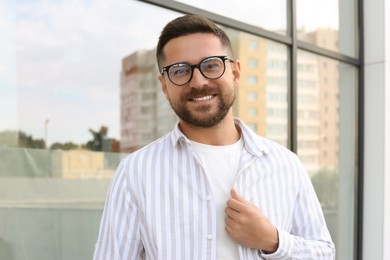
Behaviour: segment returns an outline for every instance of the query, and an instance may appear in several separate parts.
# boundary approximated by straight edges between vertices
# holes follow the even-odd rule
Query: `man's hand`
[[[227,206],[225,210],[226,216],[225,220],[226,224],[226,230],[233,240],[242,245],[247,247],[259,249],[267,253],[272,253],[277,250],[279,242],[277,229],[273,226],[262,212],[254,205],[237,193],[235,189],[231,189],[231,199],[227,201]]]

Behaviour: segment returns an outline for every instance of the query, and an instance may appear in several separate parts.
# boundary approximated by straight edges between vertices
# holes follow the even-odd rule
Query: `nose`
[[[189,86],[195,88],[201,88],[208,84],[208,79],[203,76],[198,68],[194,68],[192,78],[190,81],[190,82]]]

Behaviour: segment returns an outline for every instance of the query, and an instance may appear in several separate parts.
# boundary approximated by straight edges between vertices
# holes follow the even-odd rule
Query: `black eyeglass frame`
[[[163,76],[164,72],[167,72],[167,75],[169,79],[173,84],[178,86],[182,86],[190,82],[193,76],[194,69],[197,68],[204,78],[209,79],[217,79],[223,76],[224,73],[226,69],[226,66],[225,61],[227,60],[230,62],[234,63],[235,61],[228,56],[224,55],[222,56],[211,56],[207,57],[202,60],[197,64],[190,65],[189,63],[183,62],[176,63],[163,67],[160,72],[161,76]],[[212,78],[205,75],[204,74],[201,69],[200,66],[202,63],[211,58],[218,58],[222,60],[224,68],[223,69],[222,74],[217,77]],[[169,74],[169,69],[174,66],[176,66],[177,65],[186,65],[190,67],[191,69],[191,74],[189,78],[185,83],[181,84],[177,84],[173,82]]]

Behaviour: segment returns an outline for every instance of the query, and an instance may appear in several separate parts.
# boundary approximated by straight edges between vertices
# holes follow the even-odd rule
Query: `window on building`
[[[257,116],[257,108],[250,107],[252,108],[248,108],[248,115],[251,116]]]
[[[257,92],[248,92],[247,96],[247,100],[250,101],[257,101]]]
[[[355,129],[357,84],[356,79],[357,69],[353,66],[327,59],[328,69],[338,71],[327,77],[333,77],[325,86],[323,81],[318,82],[318,91],[314,92],[298,85],[297,93],[298,99],[297,110],[308,113],[308,117],[298,116],[298,138],[298,155],[308,159],[303,162],[313,180],[313,184],[318,191],[319,200],[333,198],[322,205],[328,225],[336,244],[340,241],[349,241],[344,248],[338,248],[338,259],[353,259],[349,249],[353,248],[353,240],[346,239],[355,237],[355,209],[346,205],[355,205],[356,199],[354,195],[354,172],[357,130]],[[298,55],[298,63],[309,63],[321,65],[319,57],[299,50]],[[327,193],[322,191],[320,179],[334,178]],[[309,147],[299,144],[307,141],[319,143],[318,147]],[[327,102],[325,107],[321,101],[326,92],[329,100],[335,100],[331,103]],[[302,80],[308,75],[303,71],[298,71],[298,80]],[[338,112],[329,113],[330,107]],[[329,154],[337,154],[337,156],[329,156]],[[332,143],[328,140],[338,140]],[[336,98],[339,94],[340,99]]]
[[[257,76],[253,75],[249,75],[247,78],[247,84],[250,85],[257,85],[258,80]]]
[[[108,186],[118,164],[123,157],[171,130],[177,120],[160,88],[155,58],[155,49],[158,36],[166,23],[182,14],[168,9],[174,4],[185,13],[192,11],[210,15],[222,22],[232,41],[235,54],[244,68],[234,110],[254,131],[291,149],[298,154],[311,177],[325,214],[326,220],[337,249],[337,259],[353,260],[356,253],[357,218],[356,173],[358,110],[358,46],[356,1],[295,0],[297,13],[297,39],[314,48],[307,52],[298,47],[296,64],[291,60],[292,36],[289,6],[285,0],[267,1],[227,1],[167,0],[155,5],[148,3],[153,1],[104,0],[86,1],[0,1],[0,170],[0,259],[24,259],[26,254],[33,259],[91,259]],[[333,58],[327,58],[329,52],[334,53]]]
[[[253,69],[257,68],[258,64],[258,60],[255,58],[249,58],[248,61],[248,68]]]
[[[250,40],[248,44],[248,49],[252,51],[256,51],[259,47],[259,46],[258,42],[254,40]]]

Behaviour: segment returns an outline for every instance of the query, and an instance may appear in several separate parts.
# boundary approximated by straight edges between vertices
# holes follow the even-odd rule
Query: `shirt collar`
[[[269,149],[264,143],[262,138],[255,133],[238,118],[235,118],[235,124],[238,129],[240,129],[244,143],[244,149],[254,156],[259,157],[269,153]],[[179,122],[177,122],[172,132],[170,137],[172,146],[175,146],[179,144],[188,143],[186,144],[191,145],[187,137],[181,131],[179,126]]]
[[[244,143],[244,148],[251,154],[256,157],[260,157],[264,155],[269,153],[269,149],[268,148],[263,141],[264,139],[256,134],[256,133],[245,124],[238,118],[233,119],[235,120],[236,127],[238,127],[241,131]]]

